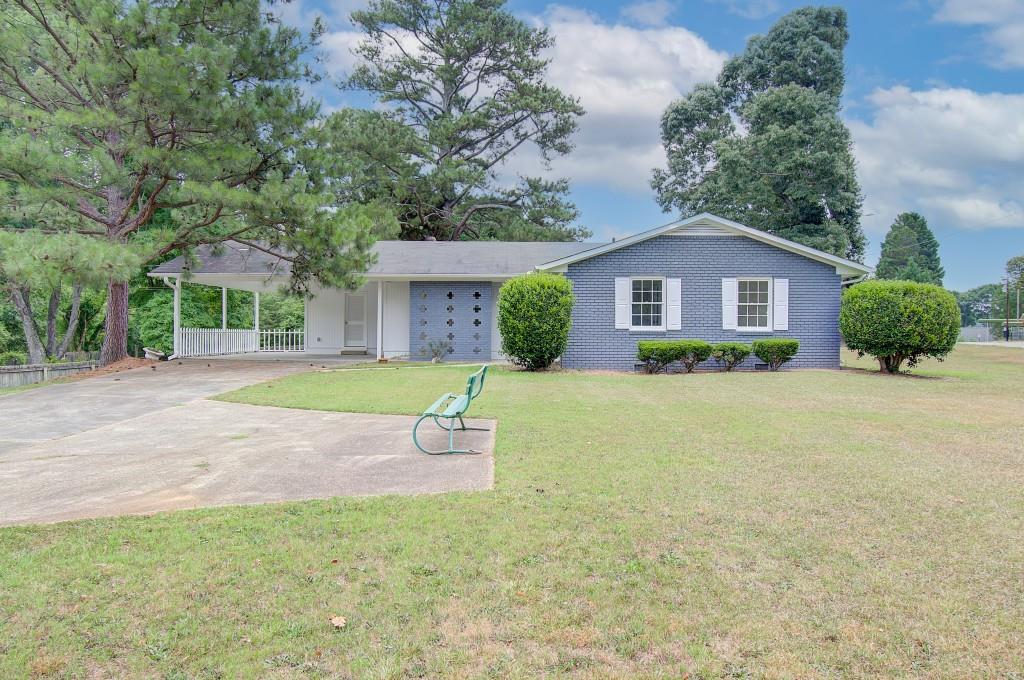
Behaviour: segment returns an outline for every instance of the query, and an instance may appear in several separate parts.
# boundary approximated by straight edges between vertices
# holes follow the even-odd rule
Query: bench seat
[[[478,451],[463,449],[455,449],[453,439],[457,420],[459,425],[458,429],[462,431],[469,430],[486,430],[487,428],[466,427],[463,417],[472,402],[482,391],[487,369],[485,364],[468,378],[466,391],[462,394],[447,393],[438,398],[430,407],[422,413],[413,428],[412,434],[413,442],[419,450],[432,455],[446,453],[479,453]],[[447,430],[449,435],[448,449],[444,451],[435,451],[429,450],[422,446],[417,437],[417,429],[425,419],[432,419],[442,430]],[[441,423],[441,419],[447,421],[447,425]]]

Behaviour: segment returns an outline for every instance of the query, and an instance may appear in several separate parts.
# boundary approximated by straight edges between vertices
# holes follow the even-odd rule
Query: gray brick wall
[[[800,352],[786,367],[839,368],[840,340],[838,327],[841,281],[834,267],[742,236],[661,236],[569,266],[566,276],[572,281],[576,298],[568,348],[561,361],[564,367],[633,370],[638,340],[696,338],[714,342],[731,340],[747,342],[766,337],[790,337],[800,340]],[[642,332],[614,329],[614,278],[642,275],[682,278],[682,331]],[[722,329],[721,278],[767,276],[789,279],[789,331],[750,333]],[[753,356],[742,365],[751,369],[756,360]]]
[[[430,356],[422,351],[429,340],[448,338],[454,343],[454,351],[447,357],[452,360],[474,360],[489,361],[491,356],[492,294],[492,282],[410,282],[410,360],[429,360]]]

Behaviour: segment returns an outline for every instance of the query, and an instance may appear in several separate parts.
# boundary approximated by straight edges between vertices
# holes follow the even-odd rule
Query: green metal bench
[[[464,394],[448,393],[442,396],[424,412],[416,422],[412,431],[413,442],[420,451],[430,455],[451,454],[477,454],[482,452],[470,449],[454,449],[454,432],[472,430],[485,431],[489,429],[465,426],[463,417],[470,405],[482,392],[488,366],[485,365],[468,377]],[[417,437],[418,426],[429,418],[440,428],[448,432],[448,449],[441,451],[429,450],[420,443]],[[456,420],[459,425],[456,429]]]

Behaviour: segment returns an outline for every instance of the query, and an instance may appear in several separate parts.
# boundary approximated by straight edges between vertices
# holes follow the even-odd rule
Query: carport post
[[[180,350],[180,321],[181,299],[181,281],[180,276],[174,278],[173,293],[173,352],[172,357],[178,357]],[[165,279],[165,285],[168,280]]]
[[[227,288],[222,286],[222,330],[227,330]]]
[[[260,293],[258,292],[254,292],[253,309],[253,329],[258,332],[260,325],[259,327]]]
[[[376,335],[377,333],[376,348],[377,360],[381,361],[384,355],[383,344],[383,339],[384,335],[383,328],[383,322],[384,318],[383,307],[384,298],[383,291],[384,282],[378,279],[377,294],[377,314]]]

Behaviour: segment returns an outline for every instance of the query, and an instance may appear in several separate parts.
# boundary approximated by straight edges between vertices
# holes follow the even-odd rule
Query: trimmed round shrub
[[[724,342],[713,345],[712,358],[720,363],[724,371],[730,371],[736,366],[743,362],[751,353],[752,349],[751,345],[739,342]]]
[[[647,373],[659,373],[666,369],[669,365],[681,359],[682,351],[679,341],[663,340],[644,340],[638,342],[637,359],[643,363]]]
[[[789,361],[797,354],[799,347],[799,340],[786,338],[756,339],[752,344],[753,354],[766,363],[771,371],[776,371],[785,363]]]
[[[708,342],[701,340],[686,339],[678,341],[680,352],[680,360],[685,368],[687,373],[691,373],[697,365],[707,360],[712,356],[713,346]]]
[[[840,313],[840,329],[846,345],[860,356],[867,354],[874,356],[878,361],[882,372],[893,374],[899,372],[904,361],[912,368],[924,357],[932,357],[940,360],[955,347],[960,328],[960,310],[954,295],[936,285],[902,281],[874,280],[852,286],[843,295]]]
[[[498,300],[498,325],[502,338],[502,350],[512,362],[529,370],[542,370],[548,368],[566,350],[571,322],[571,313],[574,302],[571,284],[567,279],[559,275],[544,273],[531,273],[507,281],[500,289]]]

